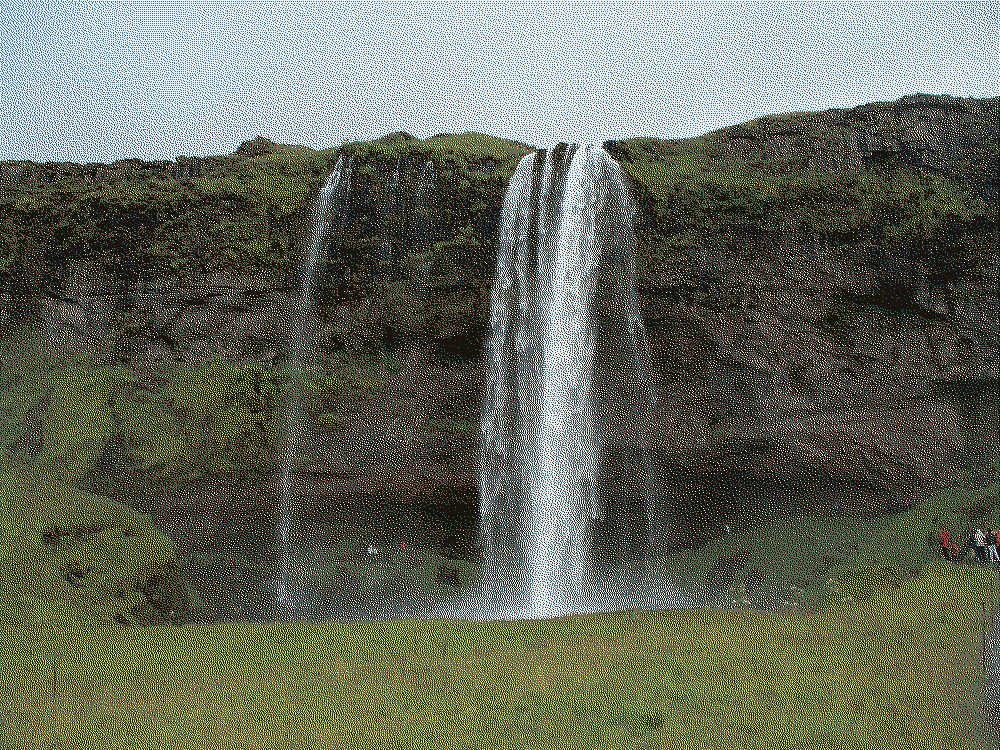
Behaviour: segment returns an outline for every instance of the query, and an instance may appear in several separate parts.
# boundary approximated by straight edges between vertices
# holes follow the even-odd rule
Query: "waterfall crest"
[[[621,168],[601,147],[564,145],[527,155],[520,161],[510,181],[503,208],[487,355],[488,380],[483,408],[480,545],[484,560],[483,585],[487,605],[511,616],[545,617],[601,608],[594,600],[595,576],[642,560],[648,543],[649,503],[643,440],[638,435],[639,411],[651,401],[648,349],[638,313],[634,282],[633,208]]]

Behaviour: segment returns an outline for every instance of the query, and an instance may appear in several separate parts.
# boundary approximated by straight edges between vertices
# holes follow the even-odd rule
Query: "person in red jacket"
[[[943,529],[939,530],[941,545],[942,554],[945,559],[951,559],[951,552],[950,550],[951,546],[950,536],[947,530]]]

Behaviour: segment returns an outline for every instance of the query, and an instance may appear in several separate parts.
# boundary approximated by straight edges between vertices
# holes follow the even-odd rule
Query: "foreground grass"
[[[0,626],[3,641],[0,707],[13,748],[353,748],[726,748],[733,747],[806,748],[890,746],[897,748],[968,748],[981,746],[975,728],[978,724],[980,607],[992,590],[989,574],[932,562],[922,577],[902,583],[876,568],[844,578],[842,585],[855,601],[833,605],[811,617],[699,610],[604,615],[533,622],[483,624],[439,621],[356,624],[229,625],[135,628]]]
[[[115,373],[66,370],[53,374],[44,389],[26,375],[12,381],[2,420],[10,464],[29,463],[21,434],[30,408],[43,407],[46,415],[36,467],[9,468],[0,479],[0,735],[0,748],[452,748],[535,747],[539,748],[810,747],[974,748],[984,746],[978,705],[980,616],[982,602],[996,593],[987,573],[930,561],[916,580],[904,580],[903,571],[924,564],[930,553],[921,540],[937,518],[956,531],[965,517],[995,515],[997,487],[946,493],[898,516],[870,521],[811,517],[762,519],[726,540],[663,563],[678,581],[700,582],[721,555],[748,550],[748,565],[799,600],[824,607],[811,616],[695,610],[597,616],[541,622],[476,624],[435,621],[345,625],[226,625],[137,628],[116,626],[113,619],[145,603],[138,584],[172,560],[172,547],[144,518],[71,485],[92,467],[114,426],[106,415],[155,403],[111,398],[126,380]],[[171,380],[170,395],[194,425],[246,423],[205,415],[242,415],[245,404],[215,404],[215,393],[257,393],[243,374],[211,366]],[[150,433],[149,450],[169,444],[162,435]],[[119,425],[159,423],[137,418],[116,418]]]

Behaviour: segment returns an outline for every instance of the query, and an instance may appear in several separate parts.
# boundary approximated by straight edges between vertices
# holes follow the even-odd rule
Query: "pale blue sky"
[[[1000,96],[998,4],[650,4],[385,4],[33,5],[0,1],[0,159],[111,161],[121,158],[166,159],[232,152],[241,142],[262,134],[277,141],[325,148],[402,129],[424,138],[439,132],[479,131],[543,146],[562,140],[588,142],[633,136],[684,137],[778,112],[827,109],[895,99],[915,92],[983,97]]]

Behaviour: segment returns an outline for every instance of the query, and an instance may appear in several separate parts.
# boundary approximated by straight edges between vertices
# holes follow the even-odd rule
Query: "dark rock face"
[[[293,329],[296,301],[288,275],[274,272],[222,272],[184,278],[162,276],[142,279],[136,290],[123,294],[104,270],[92,264],[79,264],[71,270],[59,299],[42,298],[40,316],[53,349],[77,352],[98,360],[116,360],[122,340],[127,341],[131,362],[142,369],[174,361],[201,361],[216,356],[234,360],[274,361],[287,347]],[[127,296],[132,326],[122,330],[122,297]]]
[[[975,273],[943,275],[923,262],[877,245],[857,226],[850,237],[795,221],[796,209],[776,202],[775,212],[733,231],[724,242],[694,232],[641,285],[643,319],[653,353],[658,401],[645,427],[657,474],[658,533],[667,547],[691,542],[678,531],[696,512],[720,515],[754,502],[830,502],[874,508],[932,493],[973,467],[996,463],[1000,412],[1000,302],[995,207],[976,231],[982,263]],[[521,151],[443,157],[406,134],[393,134],[374,145],[353,144],[352,188],[329,251],[331,262],[319,284],[320,312],[310,323],[309,337],[322,350],[391,350],[404,366],[388,375],[379,396],[345,404],[343,429],[311,436],[301,452],[312,468],[307,484],[321,484],[329,497],[372,493],[474,514],[479,492],[478,472],[483,340],[487,328],[496,236],[506,181]],[[958,186],[964,195],[996,207],[998,101],[915,95],[890,104],[770,117],[702,137],[704,165],[730,164],[768,176],[816,172],[856,181],[861,174],[939,176]],[[292,272],[235,270],[205,276],[148,278],[133,295],[138,337],[136,363],[226,357],[271,362],[280,359],[292,335],[297,281]],[[48,298],[42,313],[55,345],[99,350],[115,332],[115,300],[99,269],[80,266],[64,294],[76,302]],[[386,285],[376,249],[384,246],[388,186],[398,163],[400,174],[390,240],[401,260],[402,277]],[[615,158],[655,160],[687,145],[648,140],[605,144]],[[636,183],[639,232],[653,243],[654,199]],[[47,171],[21,162],[3,164],[2,179],[15,184]],[[435,160],[433,200],[418,199],[427,159]],[[237,155],[265,152],[275,145],[262,138],[240,146]]]
[[[878,508],[926,495],[957,479],[971,463],[973,472],[997,464],[995,432],[1000,383],[1000,304],[995,210],[986,210],[981,232],[982,264],[977,272],[945,278],[911,250],[909,256],[866,239],[864,220],[849,238],[828,225],[810,228],[780,205],[764,225],[750,223],[720,241],[701,236],[647,280],[643,292],[644,318],[658,371],[661,400],[648,425],[665,496],[694,496],[678,502],[730,507],[758,493],[775,497],[810,496]],[[981,198],[987,206],[996,198],[998,100],[964,100],[919,95],[888,104],[767,118],[705,136],[699,152],[707,165],[737,163],[766,177],[824,171],[848,182],[861,174],[934,180],[941,175],[960,186],[969,203]],[[624,158],[671,147],[647,142],[609,148]]]
[[[661,400],[650,421],[650,441],[667,472],[717,477],[725,483],[755,481],[833,482],[860,489],[874,496],[926,493],[954,479],[969,442],[990,439],[976,413],[946,394],[945,382],[962,392],[964,382],[981,382],[983,391],[995,393],[1000,370],[995,334],[999,309],[997,297],[965,302],[963,313],[928,320],[918,314],[890,315],[877,308],[856,309],[849,336],[831,335],[815,324],[822,306],[837,295],[838,287],[818,274],[809,279],[809,263],[783,264],[778,263],[757,273],[769,281],[752,286],[754,301],[730,311],[715,311],[647,296],[646,321],[661,380]]]

